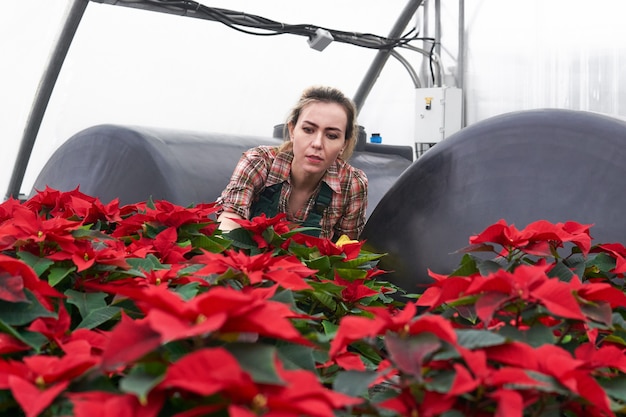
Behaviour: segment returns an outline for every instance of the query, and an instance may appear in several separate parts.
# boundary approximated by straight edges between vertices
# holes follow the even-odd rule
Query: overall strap
[[[307,217],[301,226],[314,228],[318,229],[302,232],[319,238],[321,230],[321,222],[325,209],[330,205],[332,198],[332,189],[324,182],[322,182],[320,190],[316,198],[313,209],[309,213]],[[269,218],[277,215],[279,211],[279,203],[282,186],[282,182],[265,188],[261,193],[258,200],[252,204],[250,214],[251,218],[256,217],[263,213]]]
[[[264,189],[259,196],[258,200],[252,204],[250,212],[251,218],[256,217],[263,213],[269,218],[274,217],[278,214],[280,196],[282,187],[282,183],[277,183]]]
[[[332,190],[325,181],[321,183],[321,188],[316,198],[313,209],[308,215],[306,219],[302,224],[303,227],[314,227],[319,230],[313,230],[302,232],[319,238],[321,230],[321,222],[325,209],[330,205],[332,198]]]

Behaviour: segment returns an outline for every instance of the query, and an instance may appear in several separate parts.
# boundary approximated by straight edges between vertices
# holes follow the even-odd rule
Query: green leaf
[[[114,238],[109,235],[98,230],[94,230],[87,228],[90,226],[85,226],[71,232],[72,236],[77,239],[84,238],[88,238],[104,240],[113,240]]]
[[[469,276],[478,272],[478,269],[476,263],[476,259],[470,255],[466,254],[462,257],[459,267],[450,275],[457,276]]]
[[[70,267],[63,267],[57,266],[50,269],[48,277],[48,283],[53,287],[57,285],[65,278],[71,273],[78,269],[74,266]]]
[[[612,310],[610,304],[607,302],[602,301],[595,303],[581,303],[581,309],[583,314],[594,321],[603,325],[607,328],[611,326],[612,322]]]
[[[51,260],[46,258],[41,258],[29,252],[21,251],[17,253],[18,258],[23,261],[33,269],[37,275],[41,277],[46,270],[55,262]]]
[[[443,343],[435,334],[428,332],[418,334],[405,337],[401,337],[393,333],[388,333],[385,337],[385,345],[390,355],[390,359],[397,365],[398,369],[405,373],[414,377],[421,382],[423,364],[427,357],[439,350]]]
[[[612,321],[613,325],[621,328],[626,330],[626,319],[620,314],[616,312],[615,311],[612,315]]]
[[[472,244],[456,251],[456,253],[460,253],[481,252],[489,252],[494,253],[495,249],[493,245],[485,243],[479,243],[477,244]],[[465,254],[464,257],[465,259]]]
[[[169,267],[162,264],[160,262],[154,255],[149,254],[144,258],[130,258],[126,259],[127,263],[134,269],[136,270],[150,272],[148,271],[158,270],[169,269]]]
[[[237,228],[230,231],[223,233],[224,237],[231,241],[233,246],[243,249],[254,250],[258,249],[258,246],[254,240],[250,237],[250,232],[242,228]]]
[[[398,391],[393,387],[388,384],[383,383],[375,386],[370,389],[370,394],[371,402],[375,404],[379,404],[388,400],[390,400],[398,397],[399,395]],[[375,415],[382,417],[396,417],[399,415],[391,410],[379,409]]]
[[[555,344],[556,339],[551,329],[543,325],[539,324],[533,326],[529,329],[523,331],[508,325],[503,327],[500,331],[501,335],[508,338],[526,343],[534,347],[538,347],[547,344]]]
[[[121,379],[119,384],[120,390],[126,393],[137,395],[141,404],[147,404],[147,398],[150,391],[163,379],[163,375],[154,375],[145,371],[140,368],[131,370],[129,375]]]
[[[473,324],[476,324],[478,321],[478,317],[474,305],[478,297],[466,297],[459,300],[459,303],[455,303],[453,309],[450,309],[450,313],[454,314],[456,312],[459,316]],[[467,301],[469,304],[463,304],[463,301]]]
[[[323,256],[305,262],[306,266],[312,269],[318,270],[320,274],[326,274],[326,272],[330,270],[331,266],[330,258],[327,256]]]
[[[291,235],[292,235],[296,233],[304,233],[312,231],[317,232],[321,230],[319,227],[297,227],[299,228],[295,228],[288,234]],[[282,236],[289,236],[286,234]]]
[[[103,308],[107,306],[105,299],[108,295],[102,292],[90,293],[81,292],[69,289],[64,293],[67,297],[67,302],[74,305],[78,308],[80,315],[84,319],[93,311]]]
[[[485,260],[483,261],[478,261],[477,264],[478,271],[479,271],[481,275],[486,276],[503,269],[503,265],[500,264],[492,260]]]
[[[463,413],[457,410],[450,410],[442,413],[440,417],[465,417],[467,416]]]
[[[544,392],[552,392],[557,393],[563,395],[570,395],[571,393],[569,389],[563,388],[563,385],[553,377],[539,372],[530,370],[526,370],[526,374],[535,380],[540,382],[540,384],[535,385],[531,388]],[[517,387],[521,387],[520,385],[516,385]]]
[[[114,280],[116,276],[125,278],[126,277],[137,277],[146,278],[146,274],[143,272],[139,270],[134,268],[129,268],[131,269],[123,270],[119,270],[114,271],[114,274],[111,274],[110,278]]]
[[[567,259],[563,261],[565,265],[569,267],[573,274],[577,276],[582,279],[585,273],[585,270],[587,265],[587,261],[586,257],[581,254],[571,255]]]
[[[199,234],[201,235],[190,237],[192,248],[204,249],[210,252],[215,253],[221,253],[225,250],[232,245],[232,241],[231,241],[220,236],[210,236]]]
[[[560,259],[549,272],[548,276],[552,277],[557,278],[561,281],[570,282],[574,275],[572,271],[569,266],[565,265]]]
[[[90,310],[86,317],[78,324],[77,328],[93,329],[119,315],[122,309],[120,307],[106,306],[108,307],[99,308],[94,310]]]
[[[586,265],[587,269],[595,271],[595,274],[601,273],[606,275],[610,271],[615,268],[616,264],[615,259],[609,255],[605,253],[600,253],[592,258],[588,259]]]
[[[468,349],[477,349],[504,344],[506,341],[505,337],[487,330],[457,329],[456,332],[458,339],[458,343]]]
[[[352,269],[336,268],[335,270],[339,275],[341,278],[349,280],[363,279],[367,276],[367,272],[366,270],[358,269]]]
[[[188,301],[195,297],[199,292],[200,283],[196,282],[192,282],[187,284],[180,286],[174,289],[174,292],[178,293],[185,301]]]
[[[452,386],[454,380],[456,376],[456,372],[451,370],[443,370],[436,373],[428,379],[427,386],[430,390],[440,393],[444,394],[448,392]]]
[[[200,264],[192,264],[183,268],[178,271],[178,276],[183,276],[192,275],[196,272],[204,267],[206,265]]]
[[[33,293],[27,289],[23,289],[28,301],[15,303],[2,300],[0,300],[0,320],[9,325],[18,326],[26,325],[39,318],[56,318],[57,314],[48,310],[40,304],[39,300],[35,297]]]
[[[330,294],[334,296],[340,296],[341,291],[344,289],[344,286],[339,285],[332,281],[320,282],[312,281],[308,281],[309,285],[313,288],[316,294],[325,293]]]
[[[171,363],[176,362],[182,358],[189,353],[189,347],[186,340],[180,340],[176,341],[169,342],[161,346],[161,348],[165,353],[165,358]]]
[[[43,335],[39,333],[24,331],[19,332],[7,323],[0,319],[0,331],[3,333],[9,334],[18,340],[29,346],[35,350],[35,353],[39,353],[43,345],[48,342],[48,339]]]
[[[289,247],[289,252],[296,256],[300,259],[307,263],[311,259],[316,259],[319,254],[317,248],[297,245],[292,241]],[[312,254],[316,253],[315,258],[312,258]]]
[[[357,258],[346,261],[342,261],[343,268],[356,268],[368,263],[379,260],[380,259],[387,255],[385,254],[372,253],[366,252],[368,253],[361,252]]]
[[[332,295],[327,293],[318,292],[314,292],[313,294],[312,292],[312,297],[314,298],[327,308],[332,311],[335,311],[337,307],[337,302],[334,300]]]
[[[375,371],[366,371],[362,372],[358,371],[344,371],[338,373],[333,383],[333,390],[354,397],[361,396],[367,394],[368,390],[370,384],[375,381],[378,375]]]
[[[44,345],[47,345],[49,341],[47,337],[40,333],[23,330],[19,332],[19,339],[28,345],[34,348],[37,353],[39,353]]]
[[[294,296],[293,291],[289,290],[283,289],[274,294],[271,298],[272,301],[280,302],[287,305],[291,307],[293,311],[297,310],[296,302]]]
[[[621,347],[626,347],[626,342],[625,338],[617,336],[618,335],[613,334],[609,334],[603,339],[603,343],[614,343],[612,344],[623,346]]]
[[[335,337],[338,330],[339,326],[337,323],[331,322],[327,320],[322,321],[322,326],[324,330],[324,334],[326,338],[326,340],[320,340],[323,341],[327,341],[331,340]]]
[[[258,383],[279,384],[284,384],[284,382],[279,376],[275,367],[275,358],[277,354],[276,347],[262,344],[234,343],[224,347],[236,357],[242,369],[250,374],[253,380]]]
[[[209,221],[202,223],[191,223],[183,224],[178,227],[178,236],[184,235],[188,235],[195,236],[203,234],[200,230],[208,226],[213,222]]]
[[[599,383],[604,389],[607,394],[614,399],[619,401],[626,402],[626,376],[620,374],[620,376],[612,378],[609,380],[600,380]]]
[[[288,343],[278,344],[277,348],[279,357],[285,366],[289,369],[305,369],[314,372],[316,371],[316,365],[313,356],[313,348],[305,346]]]

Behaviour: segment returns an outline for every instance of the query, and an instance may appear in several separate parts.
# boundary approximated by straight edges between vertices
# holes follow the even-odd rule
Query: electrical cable
[[[196,14],[202,14],[209,18],[225,25],[232,29],[248,34],[260,36],[274,36],[284,34],[293,34],[313,38],[317,29],[324,29],[332,35],[334,41],[351,44],[356,46],[373,49],[391,49],[418,40],[425,40],[416,36],[409,36],[415,29],[411,30],[408,34],[398,38],[388,38],[369,33],[347,32],[306,24],[286,24],[255,15],[207,6],[192,0],[124,0],[127,2],[131,1],[134,3],[141,2],[170,9],[175,8]],[[249,29],[257,29],[263,32],[255,31]]]
[[[390,38],[368,33],[350,32],[331,29],[308,24],[286,24],[253,14],[206,6],[194,0],[91,0],[99,2],[109,2],[113,4],[130,5],[136,7],[143,4],[149,6],[153,9],[164,9],[171,13],[195,17],[199,17],[218,22],[230,28],[243,33],[259,36],[274,36],[288,34],[303,36],[313,40],[316,36],[316,32],[320,29],[327,31],[331,35],[333,41],[376,50],[391,50],[404,47],[419,51],[428,57],[432,80],[435,81],[435,75],[433,67],[433,55],[435,43],[433,38],[420,37],[416,27],[412,28],[399,38]],[[429,53],[414,47],[410,43],[415,41],[432,41],[433,45]]]

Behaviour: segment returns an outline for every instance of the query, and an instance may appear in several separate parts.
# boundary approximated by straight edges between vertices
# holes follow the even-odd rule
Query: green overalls
[[[303,227],[313,227],[318,229],[302,232],[319,238],[321,230],[321,221],[324,211],[330,204],[332,197],[332,189],[323,181],[320,190],[316,198],[314,207],[305,220],[301,225]],[[279,203],[282,186],[282,182],[266,188],[260,195],[258,200],[252,204],[251,211],[251,217],[256,217],[263,213],[268,217],[275,217],[279,212]]]

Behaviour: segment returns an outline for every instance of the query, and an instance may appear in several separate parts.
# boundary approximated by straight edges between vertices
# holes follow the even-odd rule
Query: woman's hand
[[[224,211],[218,216],[217,221],[219,224],[218,228],[223,231],[229,231],[241,227],[239,224],[231,219],[243,219],[241,216],[233,212],[228,211]]]

